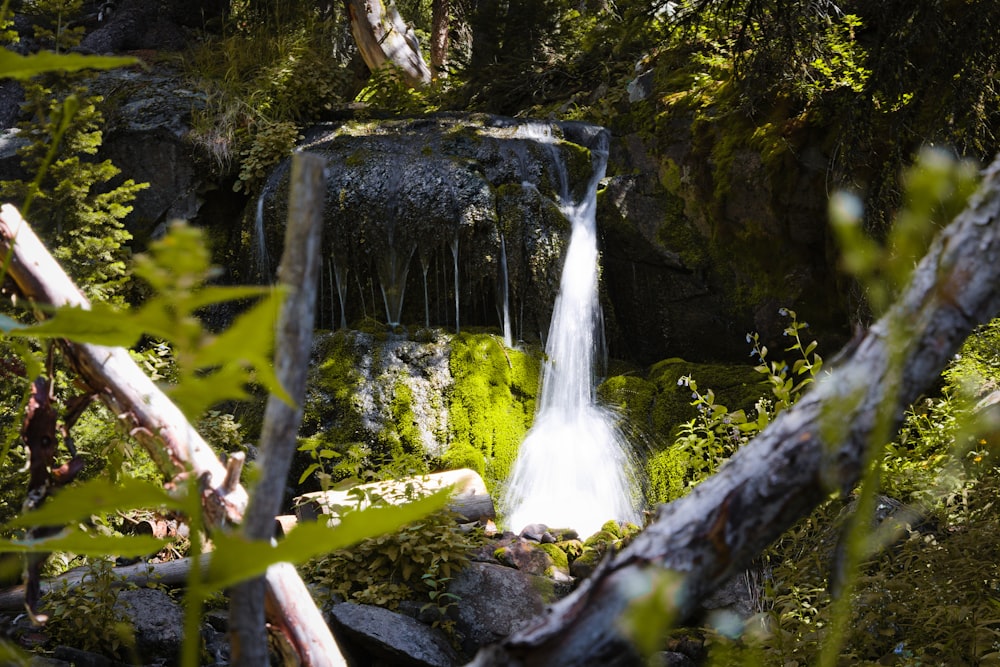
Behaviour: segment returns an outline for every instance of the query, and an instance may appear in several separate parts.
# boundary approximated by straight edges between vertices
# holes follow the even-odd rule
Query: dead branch
[[[64,354],[72,367],[110,409],[127,423],[128,429],[150,454],[166,477],[172,479],[183,473],[192,474],[204,483],[203,503],[206,525],[216,528],[240,523],[247,504],[247,492],[242,485],[226,485],[227,469],[181,412],[137,365],[123,348],[60,341]],[[0,209],[0,254],[12,253],[8,275],[15,282],[23,297],[34,304],[88,308],[90,304],[50,254],[13,205],[5,204]],[[307,628],[311,637],[295,647],[309,652],[299,656],[305,666],[339,664],[340,653],[325,623],[319,628],[314,621],[321,616],[294,568],[272,567],[267,572],[268,607],[273,625],[285,628]]]

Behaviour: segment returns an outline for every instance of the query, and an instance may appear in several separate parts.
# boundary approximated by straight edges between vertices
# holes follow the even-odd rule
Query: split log
[[[99,397],[126,425],[130,433],[149,453],[166,477],[173,479],[182,474],[192,474],[202,481],[202,498],[206,524],[210,527],[240,524],[248,499],[246,489],[227,477],[227,469],[182,413],[131,358],[125,348],[76,343],[60,340],[66,358],[75,371]],[[38,304],[89,308],[89,303],[12,205],[6,204],[0,207],[0,254],[12,257],[7,272],[24,298]],[[309,635],[307,642],[296,646],[304,665],[342,664],[340,653],[325,623],[316,624],[316,619],[322,620],[304,584],[293,568],[271,567],[266,574],[271,618],[276,627],[297,629],[296,635]]]
[[[454,491],[446,506],[467,522],[485,521],[495,519],[494,503],[481,476],[472,469],[460,469],[425,475],[365,484],[342,490],[308,493],[294,498],[297,518],[302,521],[316,520],[320,514],[335,517],[346,508],[361,509],[368,507],[370,497],[377,497],[391,503],[404,503],[411,499],[410,494],[412,490],[427,494],[453,485]]]
[[[406,84],[414,89],[430,84],[431,72],[423,57],[420,47],[413,29],[405,23],[391,0],[388,5],[382,0],[344,0],[354,38],[363,60],[372,73],[388,65],[396,67],[402,75]]]
[[[472,666],[596,666],[632,650],[617,624],[628,606],[646,593],[664,569],[682,574],[676,602],[679,623],[691,617],[699,600],[733,574],[745,569],[756,555],[829,496],[830,490],[852,490],[866,463],[873,433],[878,433],[888,414],[891,427],[897,428],[907,407],[931,386],[973,328],[1000,313],[1000,259],[1000,158],[986,171],[984,183],[963,213],[936,238],[897,303],[848,351],[823,380],[686,497],[660,507],[655,521],[630,545],[608,561],[578,589],[501,642],[479,652]]]
[[[116,587],[161,585],[171,587],[181,586],[185,584],[191,567],[192,558],[183,558],[154,564],[144,562],[114,568],[112,586]],[[65,585],[71,588],[77,587],[85,577],[89,575],[89,569],[85,567],[74,569],[56,577],[41,582],[41,591],[43,595],[51,590],[60,588]],[[17,586],[0,591],[0,610],[9,611],[23,610],[25,602],[25,586]],[[207,568],[210,555],[206,553],[199,558],[203,568]]]

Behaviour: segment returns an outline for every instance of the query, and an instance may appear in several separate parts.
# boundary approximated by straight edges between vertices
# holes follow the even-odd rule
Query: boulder
[[[562,259],[571,226],[559,208],[565,182],[570,199],[582,197],[592,172],[589,144],[600,129],[581,124],[515,120],[496,116],[444,114],[411,119],[329,124],[309,128],[300,148],[328,158],[325,255],[331,259],[325,284],[339,282],[340,295],[323,303],[340,302],[349,323],[371,314],[392,324],[450,326],[498,326],[506,292],[509,311],[517,320],[514,335],[536,337],[547,329],[561,273]],[[247,265],[257,265],[256,276],[272,277],[282,241],[288,182],[287,165],[276,169],[264,188],[259,217],[250,210],[245,223],[248,238],[256,239],[247,248]]]
[[[480,647],[500,640],[543,611],[553,588],[552,583],[544,578],[529,575],[512,568],[486,563],[473,562],[457,574],[448,585],[448,592],[459,597],[459,601],[453,611],[457,630],[462,639],[462,647],[465,654],[472,655]]]
[[[353,666],[375,667],[379,665],[405,667],[449,667],[460,663],[460,658],[443,633],[409,617],[380,607],[350,603],[339,603],[330,610],[328,620],[337,637],[338,643],[347,655],[349,664]]]
[[[141,588],[120,591],[115,605],[124,613],[127,621],[133,625],[135,631],[136,649],[139,655],[149,659],[179,657],[183,638],[184,614],[181,606],[161,589]]]

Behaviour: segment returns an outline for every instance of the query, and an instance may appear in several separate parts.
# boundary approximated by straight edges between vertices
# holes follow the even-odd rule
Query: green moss
[[[449,363],[454,383],[449,403],[449,449],[456,449],[455,458],[472,459],[471,452],[479,452],[484,462],[484,478],[491,491],[508,476],[519,446],[533,419],[540,371],[539,355],[504,348],[501,341],[492,335],[463,333],[452,338]]]
[[[395,476],[402,476],[430,472],[425,459],[423,441],[413,409],[413,392],[401,377],[395,383],[392,400],[389,407],[391,419],[376,435],[376,449],[374,453],[383,465]]]
[[[572,561],[578,558],[583,553],[583,543],[578,539],[567,540],[559,541],[555,543],[559,548],[567,557],[568,561]]]
[[[602,525],[601,532],[603,532],[613,536],[615,540],[622,538],[621,528],[616,520],[609,520]]]
[[[467,468],[476,471],[481,477],[485,477],[486,469],[486,459],[483,452],[473,447],[467,443],[456,443],[445,452],[441,459],[441,469],[460,469]]]
[[[557,570],[567,575],[569,574],[569,561],[567,553],[561,549],[559,545],[555,543],[543,543],[538,545],[541,550],[548,554],[552,561],[551,570]],[[552,576],[553,572],[546,570],[546,576]]]
[[[690,471],[689,454],[678,448],[671,447],[654,453],[647,462],[648,485],[647,493],[650,503],[654,505],[670,502],[684,495],[686,491],[686,480]]]

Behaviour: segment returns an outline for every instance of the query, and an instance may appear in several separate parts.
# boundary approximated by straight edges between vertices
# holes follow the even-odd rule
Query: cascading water
[[[608,519],[640,521],[637,467],[611,411],[596,404],[593,370],[601,317],[598,295],[598,255],[596,231],[596,194],[599,181],[603,178],[607,159],[607,135],[602,132],[599,137],[600,145],[592,150],[594,173],[583,201],[571,203],[563,161],[554,158],[562,188],[561,208],[573,226],[546,346],[546,358],[543,368],[541,396],[534,424],[522,443],[502,503],[508,528],[519,533],[527,524],[542,523],[552,527],[576,529],[581,535],[591,535]]]
[[[509,348],[513,348],[513,341],[512,328],[510,318],[510,292],[505,239],[502,233],[500,237],[501,249],[500,262],[501,276],[502,310],[501,316],[502,324],[502,332],[505,346]]]

